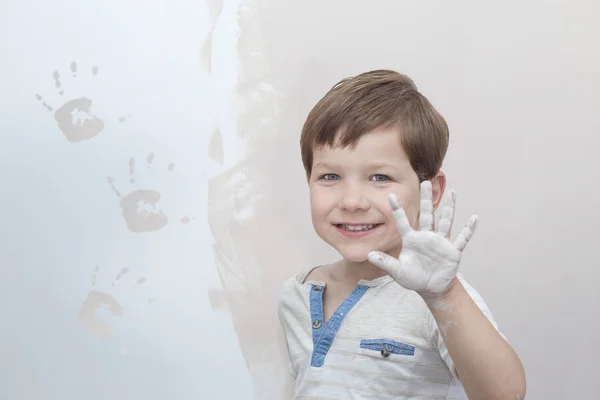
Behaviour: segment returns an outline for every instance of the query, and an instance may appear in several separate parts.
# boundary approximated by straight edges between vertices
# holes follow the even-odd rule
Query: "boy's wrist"
[[[419,293],[429,308],[433,310],[439,310],[447,307],[448,303],[452,301],[452,298],[454,298],[456,293],[460,290],[461,286],[459,281],[457,277],[455,277],[444,292],[438,294],[428,293]]]

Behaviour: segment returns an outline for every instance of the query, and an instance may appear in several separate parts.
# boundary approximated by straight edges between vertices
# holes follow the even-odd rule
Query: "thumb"
[[[394,277],[399,266],[398,259],[391,256],[381,252],[373,251],[368,254],[368,260],[374,265],[380,268],[386,272],[393,277]]]

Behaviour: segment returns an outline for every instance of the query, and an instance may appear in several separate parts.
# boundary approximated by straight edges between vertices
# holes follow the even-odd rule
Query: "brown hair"
[[[440,169],[448,147],[449,133],[446,121],[419,91],[413,81],[407,76],[391,70],[374,70],[340,81],[316,104],[309,114],[303,127],[300,141],[302,160],[308,177],[312,173],[313,147],[327,146],[354,147],[362,136],[376,129],[397,126],[400,132],[400,140],[413,168],[421,181],[433,178]]]

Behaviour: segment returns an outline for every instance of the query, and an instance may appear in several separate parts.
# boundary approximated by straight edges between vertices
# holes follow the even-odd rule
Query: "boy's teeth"
[[[341,227],[346,230],[352,231],[356,231],[367,230],[371,229],[375,226],[374,224],[362,225],[348,225],[342,224]]]

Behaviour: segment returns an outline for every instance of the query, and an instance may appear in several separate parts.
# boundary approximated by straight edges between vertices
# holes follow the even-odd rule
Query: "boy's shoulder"
[[[284,308],[294,308],[301,307],[307,300],[307,295],[310,286],[309,283],[323,284],[326,279],[326,265],[313,265],[298,272],[286,279],[280,288],[277,303],[280,311]]]
[[[310,325],[310,320],[304,321],[305,318],[310,318],[310,314],[306,315],[308,287],[304,284],[307,276],[313,268],[308,268],[296,273],[284,281],[280,288],[277,300],[277,312],[280,323],[285,330],[291,327],[296,326]]]
[[[298,281],[298,277],[299,273],[296,273],[285,280],[281,286],[279,292],[278,302],[280,303],[286,299],[289,295],[297,290]]]
[[[280,289],[278,302],[281,303],[288,300],[292,297],[296,297],[301,291],[301,289],[306,279],[316,267],[312,266],[314,267],[307,268],[298,272],[286,279]]]

